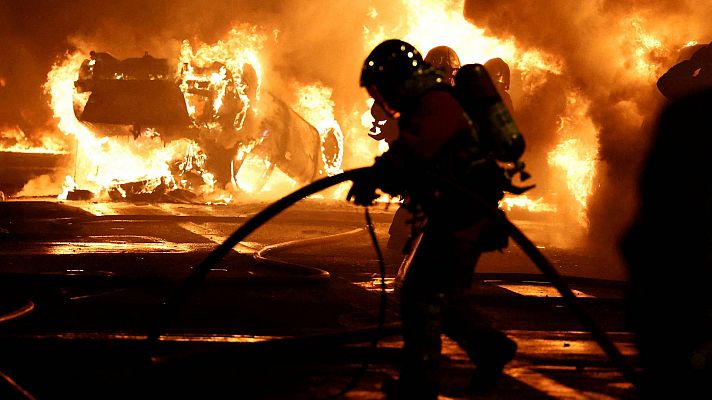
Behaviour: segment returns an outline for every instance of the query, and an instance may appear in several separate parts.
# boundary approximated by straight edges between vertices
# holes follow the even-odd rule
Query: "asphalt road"
[[[385,377],[394,375],[401,342],[398,333],[397,297],[392,289],[399,255],[387,254],[387,323],[375,352],[369,344],[376,330],[380,292],[377,257],[368,237],[362,209],[343,202],[305,200],[251,234],[214,268],[174,318],[170,318],[158,343],[148,344],[145,337],[160,319],[163,303],[213,248],[266,204],[215,205],[60,202],[49,199],[0,202],[0,392],[8,398],[175,398],[318,399],[330,397],[346,386],[365,360],[370,364],[355,388],[342,397],[352,399],[382,399],[379,387]],[[472,370],[463,351],[445,337],[443,398],[540,399],[636,399],[636,391],[613,366],[558,295],[513,244],[503,252],[487,254],[480,262],[478,280],[470,295],[488,317],[518,343],[519,351],[494,394],[474,398],[462,390]],[[517,215],[516,221],[567,279],[585,308],[633,365],[637,355],[623,317],[623,270],[611,260],[589,249],[559,247],[556,240],[567,231],[550,220]],[[383,248],[394,209],[376,207],[371,212]]]

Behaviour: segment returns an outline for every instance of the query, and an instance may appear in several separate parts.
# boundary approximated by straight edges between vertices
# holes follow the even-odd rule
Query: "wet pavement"
[[[155,344],[149,345],[145,339],[161,312],[161,304],[212,249],[268,203],[221,205],[101,203],[36,199],[0,202],[0,372],[0,392],[11,398],[23,398],[8,379],[37,398],[178,398],[325,399],[344,389],[367,361],[369,366],[354,388],[340,397],[350,399],[383,399],[379,386],[386,377],[394,375],[400,347],[396,294],[393,289],[399,255],[386,252],[388,310],[385,329],[376,329],[381,290],[377,258],[369,238],[362,209],[343,202],[305,200],[251,234],[213,270]],[[536,399],[637,399],[636,390],[619,374],[560,298],[513,243],[504,252],[486,254],[478,267],[478,280],[470,294],[486,315],[518,343],[519,352],[496,391],[488,396],[472,397],[463,390],[472,371],[464,353],[449,339],[444,339],[443,398]],[[542,218],[514,220],[537,243],[569,283],[586,310],[602,326],[630,362],[635,363],[636,352],[623,318],[623,270],[609,260],[589,250],[557,248],[552,241],[566,229]],[[383,249],[394,209],[375,208],[370,211]],[[375,333],[382,335],[375,350],[369,345]]]

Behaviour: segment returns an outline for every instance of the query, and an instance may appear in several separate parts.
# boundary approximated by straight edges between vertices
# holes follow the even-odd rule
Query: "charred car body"
[[[166,59],[154,58],[147,53],[142,57],[119,60],[108,53],[93,52],[82,64],[75,85],[77,92],[90,94],[85,104],[75,109],[76,118],[106,136],[131,135],[135,138],[149,131],[167,142],[180,139],[194,140],[206,156],[204,166],[222,187],[231,182],[240,188],[235,179],[248,155],[261,158],[268,166],[263,173],[263,185],[275,166],[300,184],[309,183],[325,173],[325,164],[334,158],[324,156],[322,138],[317,129],[289,107],[286,103],[270,93],[260,96],[257,74],[251,65],[245,64],[236,72],[219,62],[200,67],[185,62],[173,70]],[[329,140],[330,153],[338,152],[336,140]],[[256,114],[254,105],[259,101],[261,114]]]

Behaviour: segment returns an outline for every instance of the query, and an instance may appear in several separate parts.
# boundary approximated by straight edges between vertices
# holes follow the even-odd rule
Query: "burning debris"
[[[168,190],[192,201],[231,189],[240,192],[260,191],[277,168],[297,184],[306,184],[321,176],[340,172],[343,159],[343,135],[334,115],[329,89],[313,86],[300,93],[298,105],[290,106],[277,96],[262,89],[262,67],[258,56],[264,38],[250,29],[242,31],[233,29],[228,40],[212,45],[203,44],[194,50],[186,40],[183,44],[179,62],[172,70],[166,59],[155,58],[146,53],[143,57],[120,60],[108,53],[91,51],[89,57],[80,61],[81,52],[75,53],[52,69],[45,87],[52,96],[52,103],[61,130],[74,136],[77,142],[77,164],[85,164],[79,169],[92,171],[79,177],[80,184],[97,193],[106,193],[111,200],[171,200],[176,196],[165,197]],[[248,171],[256,160],[267,167],[261,172]],[[246,173],[253,180],[253,184],[244,184]],[[67,80],[75,76],[71,89]],[[296,113],[295,108],[305,113],[306,117]]]

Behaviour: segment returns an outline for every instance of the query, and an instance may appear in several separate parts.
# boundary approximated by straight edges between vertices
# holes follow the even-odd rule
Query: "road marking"
[[[506,368],[505,373],[509,376],[541,392],[560,400],[615,400],[615,398],[602,394],[594,392],[582,390],[576,390],[531,369],[523,367],[517,367],[513,368]]]
[[[63,255],[86,254],[117,254],[150,253],[187,253],[199,250],[204,250],[206,246],[199,244],[186,244],[167,242],[163,241],[159,242],[132,242],[115,240],[107,242],[34,242],[25,244],[21,247],[1,250],[3,255]]]
[[[212,229],[205,225],[191,222],[185,222],[177,224],[182,228],[192,233],[203,237],[217,244],[222,244],[228,237],[222,232]],[[241,242],[233,248],[234,250],[241,254],[252,254],[257,252],[261,248],[265,246],[255,242]]]
[[[552,286],[539,284],[498,284],[499,287],[524,296],[537,297],[561,297],[561,295],[557,289]],[[587,294],[578,290],[572,289],[572,291],[576,297],[583,298],[596,298],[594,296]]]

